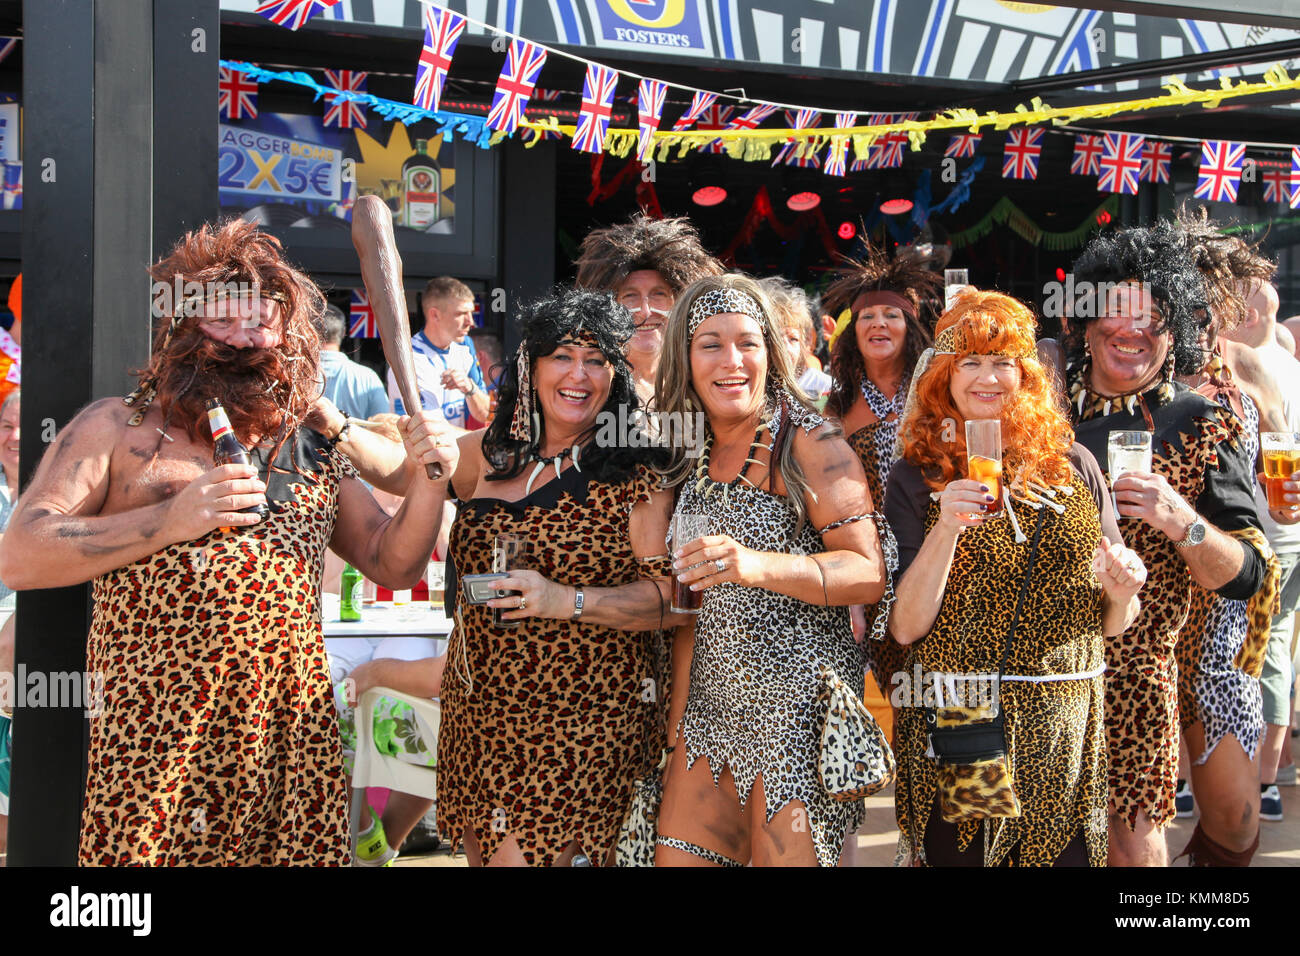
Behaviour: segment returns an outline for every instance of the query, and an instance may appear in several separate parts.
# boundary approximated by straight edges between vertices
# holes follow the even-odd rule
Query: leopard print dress
[[[1238,668],[1234,662],[1249,634],[1248,602],[1223,598],[1194,584],[1188,618],[1176,647],[1178,670],[1180,724],[1184,730],[1199,721],[1204,729],[1205,751],[1194,761],[1198,765],[1204,764],[1222,739],[1230,734],[1239,742],[1249,757],[1253,758],[1263,730],[1262,700],[1259,682]],[[1259,451],[1259,412],[1250,397],[1242,393],[1243,431],[1241,443],[1252,462]],[[1231,410],[1227,395],[1217,398],[1224,408]]]
[[[349,858],[347,790],[321,623],[319,596],[324,554],[334,530],[341,479],[357,475],[351,464],[313,431],[302,429],[268,467],[264,449],[253,450],[273,514],[252,528],[214,531],[103,575],[93,582],[94,609],[87,650],[87,670],[104,674],[103,713],[90,722],[89,768],[80,842],[81,865],[347,865]]]
[[[820,703],[819,667],[828,663],[858,699],[864,694],[865,657],[854,640],[847,607],[817,606],[765,589],[723,583],[706,589],[696,624],[688,697],[678,737],[685,749],[688,770],[700,758],[707,760],[716,787],[723,768],[730,769],[743,805],[747,803],[757,777],[762,777],[768,824],[786,805],[798,800],[807,808],[810,831],[820,866],[837,866],[847,833],[857,828],[865,814],[862,801],[840,802],[828,797],[818,777],[818,758],[826,707]],[[806,523],[797,533],[794,515],[785,499],[737,479],[725,485],[710,478],[707,444],[700,478],[684,483],[677,502],[677,512],[710,516],[710,534],[727,534],[743,546],[761,552],[816,554],[826,551],[819,533]],[[820,417],[800,411],[796,426],[811,430],[824,423]]]
[[[456,841],[467,829],[473,832],[486,863],[509,835],[514,837],[529,865],[550,864],[574,840],[595,865],[604,865],[631,806],[635,782],[656,764],[665,744],[664,719],[669,693],[660,634],[617,631],[584,621],[527,618],[519,627],[494,627],[492,608],[459,601],[442,687],[437,808],[439,831]],[[478,497],[460,505],[450,540],[450,552],[460,575],[491,572],[493,541],[498,533],[523,534],[532,541],[529,565],[547,579],[566,585],[609,588],[668,575],[668,558],[638,563],[629,540],[629,514],[636,503],[648,499],[661,482],[649,469],[641,466],[630,480],[616,484],[597,482],[571,467],[518,502]]]
[[[1090,866],[1105,866],[1107,853],[1102,614],[1103,593],[1090,562],[1103,531],[1096,493],[1075,470],[1069,494],[1057,494],[1064,512],[1046,511],[1039,549],[1000,690],[1010,773],[1023,815],[986,821],[985,865],[1050,866],[1082,830]],[[1017,542],[1006,513],[960,534],[938,615],[928,635],[912,648],[907,667],[930,687],[933,674],[996,674],[1028,563],[1030,544]],[[898,773],[895,796],[902,860],[924,860],[925,833],[938,792],[937,763],[927,754],[928,734],[923,699],[899,710],[895,738]],[[940,515],[918,468],[905,460],[895,467],[885,506],[903,555],[914,555]],[[1031,538],[1040,514],[1032,505],[1015,499],[1012,504],[1020,528]],[[958,847],[964,852],[981,829],[979,820],[958,824]],[[1042,680],[1061,675],[1091,675],[1070,679]]]
[[[1148,571],[1139,617],[1119,639],[1107,642],[1106,721],[1110,761],[1109,785],[1112,808],[1130,829],[1135,829],[1138,816],[1143,813],[1159,828],[1174,821],[1179,739],[1177,667],[1174,651],[1190,607],[1193,580],[1173,541],[1162,532],[1137,518],[1119,519],[1126,544],[1140,555]],[[1259,527],[1252,490],[1253,466],[1242,443],[1242,426],[1236,416],[1178,383],[1157,385],[1141,395],[1110,401],[1080,391],[1071,406],[1077,440],[1104,462],[1111,430],[1153,430],[1153,468],[1208,522],[1225,531]],[[1066,375],[1077,385],[1080,375],[1072,368]]]

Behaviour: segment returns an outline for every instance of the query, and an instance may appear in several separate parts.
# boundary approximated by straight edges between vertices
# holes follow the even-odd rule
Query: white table
[[[415,636],[445,639],[451,632],[453,621],[445,616],[440,605],[435,610],[429,602],[423,601],[395,607],[391,602],[379,602],[361,607],[361,621],[345,622],[339,620],[339,595],[324,592],[322,596],[322,629],[325,637],[366,637]]]

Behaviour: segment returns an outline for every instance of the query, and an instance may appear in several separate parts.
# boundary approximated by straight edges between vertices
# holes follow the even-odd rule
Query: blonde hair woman
[[[697,281],[680,296],[668,320],[656,391],[663,412],[706,416],[704,449],[674,448],[666,480],[678,489],[676,512],[709,515],[712,532],[691,544],[672,543],[676,578],[704,595],[694,626],[694,653],[659,818],[657,865],[836,865],[846,837],[861,822],[861,802],[836,802],[823,791],[817,771],[824,707],[819,707],[819,668],[828,665],[861,696],[865,660],[852,635],[847,605],[879,602],[886,584],[885,557],[872,518],[874,510],[861,465],[833,426],[817,415],[798,387],[789,355],[778,334],[770,301],[756,281],[729,274]]]

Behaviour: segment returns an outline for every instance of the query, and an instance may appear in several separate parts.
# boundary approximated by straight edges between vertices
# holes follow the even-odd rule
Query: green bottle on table
[[[360,610],[362,605],[364,577],[358,570],[349,564],[345,564],[341,577],[340,594],[340,620],[346,622],[361,620]]]

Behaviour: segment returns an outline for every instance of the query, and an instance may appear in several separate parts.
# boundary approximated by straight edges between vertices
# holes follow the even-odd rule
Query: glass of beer
[[[969,285],[968,269],[944,269],[945,298],[944,310],[950,309],[956,297]]]
[[[428,591],[428,598],[432,609],[439,614],[443,613],[445,584],[445,562],[441,559],[432,559],[427,563],[425,579]]]
[[[499,534],[495,537],[493,553],[493,572],[498,573],[524,569],[528,568],[528,555],[529,541],[525,536],[517,534]],[[501,628],[517,627],[521,620],[503,620],[501,615],[514,609],[494,607],[494,626]],[[499,596],[520,595],[519,591],[501,592]]]
[[[709,534],[709,517],[705,515],[677,513],[672,516],[670,535],[674,552],[696,540]],[[692,591],[689,584],[678,581],[674,571],[671,610],[677,613],[698,613],[702,607],[703,591]],[[699,567],[698,563],[690,568]]]
[[[1152,451],[1152,433],[1147,431],[1122,431],[1118,430],[1109,432],[1108,441],[1108,471],[1113,489],[1114,482],[1126,473],[1152,474],[1153,470]],[[1118,504],[1112,491],[1113,505],[1118,519]]]
[[[1295,472],[1300,470],[1300,437],[1292,433],[1262,432],[1260,436],[1265,470],[1265,487],[1269,509],[1296,510],[1300,505],[1287,503],[1284,499],[1285,490],[1282,485]]]
[[[987,504],[985,513],[991,516],[1000,513],[1003,507],[1001,491],[1002,456],[1000,419],[988,420],[969,420],[965,422],[968,460],[968,478],[980,482],[988,487],[995,500]]]

